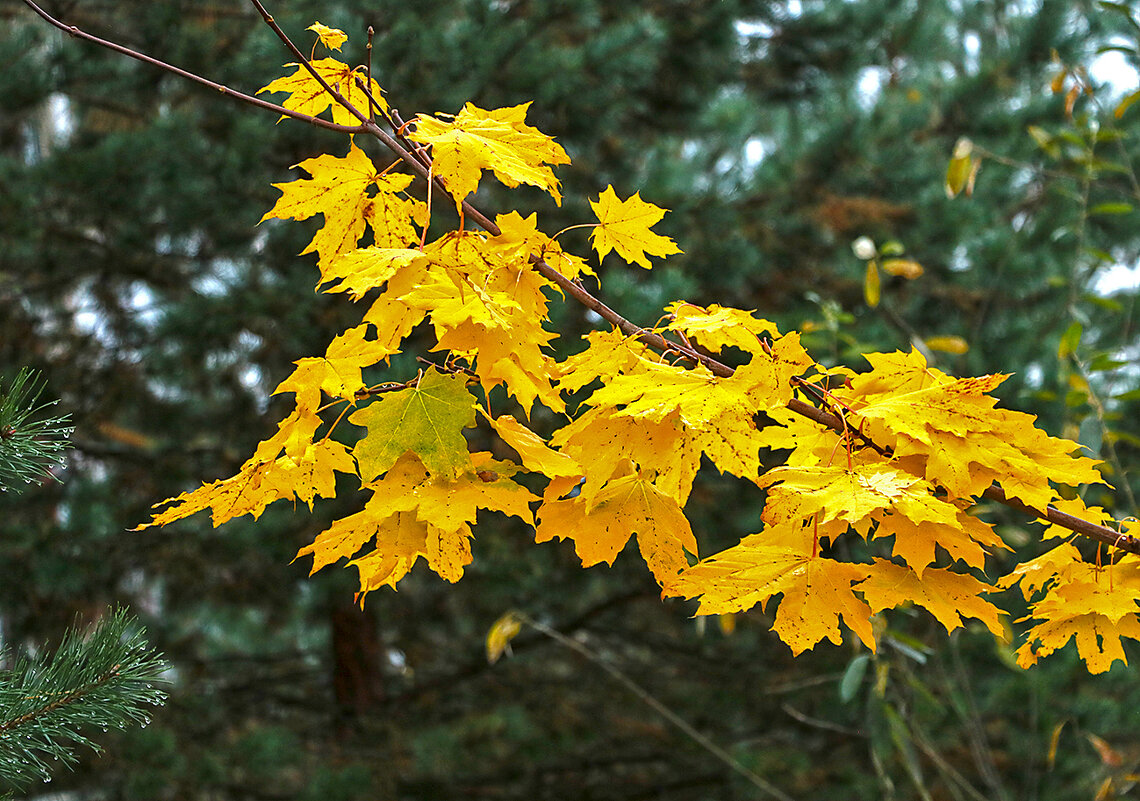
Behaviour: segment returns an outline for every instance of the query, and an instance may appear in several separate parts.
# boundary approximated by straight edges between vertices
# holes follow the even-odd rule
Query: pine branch
[[[143,631],[123,609],[118,609],[84,633],[75,628],[67,630],[58,649],[48,658],[20,657],[11,670],[0,672],[0,780],[19,787],[33,780],[50,781],[54,761],[70,767],[78,761],[74,750],[84,745],[98,752],[102,749],[82,732],[97,727],[104,732],[137,723],[144,726],[150,721],[151,707],[163,704],[167,693],[155,687],[166,667],[160,656],[148,648]]]
[[[54,477],[51,469],[61,465],[62,452],[68,447],[67,440],[72,432],[67,415],[36,418],[42,412],[55,405],[56,401],[38,403],[43,386],[34,372],[27,368],[21,368],[6,393],[0,386],[0,491],[30,483],[45,476]]]

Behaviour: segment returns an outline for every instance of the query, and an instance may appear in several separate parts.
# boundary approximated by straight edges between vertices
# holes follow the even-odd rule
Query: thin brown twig
[[[124,46],[88,33],[73,25],[66,24],[47,13],[32,0],[23,1],[34,12],[49,24],[73,37],[87,41],[144,63],[157,67],[190,81],[203,85],[251,105],[324,128],[344,133],[361,133],[364,129],[360,126],[348,126],[335,123],[289,109],[279,105],[236,90]]]
[[[793,801],[788,795],[744,765],[725,750],[695,728],[671,709],[637,683],[625,673],[579,640],[565,635],[559,631],[539,622],[520,612],[516,612],[519,621],[582,656],[603,670],[647,705],[724,764],[743,777],[760,790],[782,801]]]

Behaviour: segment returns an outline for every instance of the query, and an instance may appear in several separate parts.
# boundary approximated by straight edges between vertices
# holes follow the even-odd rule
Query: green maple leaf
[[[470,456],[462,430],[475,424],[475,399],[466,388],[466,378],[461,375],[443,375],[433,370],[428,372],[417,385],[391,394],[351,415],[348,421],[369,429],[368,435],[359,441],[353,450],[364,482],[371,481],[387,471],[401,455],[410,450],[418,454],[425,467],[434,474],[453,476],[470,466]]]

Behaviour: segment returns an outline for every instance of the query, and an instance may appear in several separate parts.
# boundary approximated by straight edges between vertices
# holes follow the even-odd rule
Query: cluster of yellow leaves
[[[1092,673],[1105,672],[1116,659],[1127,662],[1120,638],[1140,639],[1140,619],[1136,616],[1140,598],[1140,557],[1126,553],[1114,564],[1097,565],[1083,560],[1080,553],[1073,545],[1065,543],[1018,567],[997,583],[1002,589],[1018,585],[1027,600],[1039,595],[1032,607],[1030,617],[1043,620],[1027,632],[1025,643],[1017,651],[1018,665],[1029,667],[1075,638],[1079,653]]]
[[[360,147],[351,142],[346,156],[321,155],[296,165],[310,175],[277,186],[282,195],[262,220],[324,218],[305,252],[317,253],[321,290],[368,302],[359,324],[334,338],[323,357],[303,358],[275,393],[293,393],[296,408],[235,476],[178,496],[147,525],[161,525],[209,508],[215,525],[282,499],[305,501],[336,495],[336,472],[355,477],[363,494],[360,511],[336,521],[297,554],[313,556],[312,572],[344,559],[359,570],[361,596],[382,586],[395,587],[421,557],[439,576],[455,582],[471,559],[472,528],[481,509],[512,516],[533,528],[536,541],[570,540],[584,565],[611,563],[632,539],[665,594],[700,599],[699,613],[729,615],[781,598],[772,629],[798,654],[825,639],[839,644],[844,624],[872,650],[877,643],[871,615],[906,603],[925,607],[949,632],[973,617],[1001,638],[1000,611],[983,595],[1019,583],[1026,597],[1044,591],[1032,614],[1044,621],[1032,629],[1018,659],[1027,665],[1073,638],[1094,671],[1123,658],[1119,636],[1139,636],[1140,560],[1130,557],[1099,569],[1067,543],[992,585],[983,578],[991,555],[1007,547],[988,525],[970,513],[977,497],[996,481],[1006,494],[1040,511],[1049,505],[1104,523],[1108,515],[1062,496],[1057,486],[1100,481],[1094,461],[1074,454],[1076,444],[1045,435],[1028,415],[996,408],[992,392],[1005,376],[956,379],[928,365],[921,353],[868,354],[869,371],[824,370],[804,351],[799,338],[746,310],[673,302],[651,332],[740,364],[730,376],[715,374],[703,364],[661,354],[615,329],[590,332],[581,351],[560,361],[551,356],[548,305],[560,291],[532,266],[539,259],[571,278],[594,275],[588,264],[538,228],[537,215],[499,214],[496,235],[458,229],[427,242],[428,206],[409,194],[413,176],[377,168]],[[488,169],[507,186],[529,184],[562,201],[553,167],[570,161],[558,143],[525,122],[528,104],[488,112],[468,103],[455,117],[418,116],[406,135],[430,153],[433,173],[460,209]],[[699,560],[698,534],[683,513],[702,461],[767,491],[762,529],[720,553]],[[680,251],[672,240],[651,230],[666,212],[634,195],[624,201],[608,186],[597,199],[591,243],[599,260],[611,252],[639,267]],[[386,362],[421,323],[447,361],[403,384],[370,387],[365,374]],[[348,120],[303,64],[262,91],[287,92],[286,107]],[[501,385],[528,419],[570,418],[546,439],[522,418],[491,414],[487,393]],[[365,109],[355,71],[330,58],[310,65],[359,109]],[[800,393],[844,420],[839,432],[787,408]],[[483,421],[515,460],[469,449],[468,436]],[[340,49],[344,34],[316,23],[312,28],[327,48]],[[354,435],[336,426],[342,418],[362,430],[351,447],[332,438]],[[547,479],[540,495],[529,489],[515,478],[527,474]],[[783,465],[765,469],[764,454],[782,454]]]

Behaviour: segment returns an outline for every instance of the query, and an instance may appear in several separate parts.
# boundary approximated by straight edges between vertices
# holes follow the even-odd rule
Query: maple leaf
[[[289,63],[283,66],[296,68],[292,74],[280,77],[258,90],[256,94],[281,92],[290,95],[280,104],[285,108],[316,117],[331,107],[333,123],[345,125],[357,125],[361,121],[349,109],[339,103],[308,70],[304,64]],[[355,83],[358,78],[368,86],[369,91],[382,111],[387,111],[388,107],[378,84],[367,76],[363,69],[350,67],[341,61],[331,58],[312,60],[308,63],[328,85],[337,91],[353,106],[367,116],[369,105],[368,95]]]
[[[577,460],[586,476],[586,482],[580,492],[587,501],[629,461],[660,490],[682,505],[686,502],[701,461],[701,451],[692,438],[686,436],[676,412],[658,421],[616,415],[616,409],[594,407],[554,433],[551,440],[564,453]]]
[[[301,454],[294,456],[285,455],[264,461],[253,459],[247,461],[237,475],[209,483],[156,505],[169,507],[135,530],[164,525],[208,509],[212,509],[212,523],[216,527],[233,518],[248,514],[257,519],[271,502],[283,499],[300,499],[311,507],[314,497],[333,497],[335,493],[335,472],[356,473],[355,464],[346,446],[327,439],[317,443],[309,443]]]
[[[322,213],[325,222],[301,254],[317,252],[319,266],[324,267],[335,257],[355,249],[369,223],[373,229],[377,245],[383,247],[402,247],[418,239],[412,221],[426,222],[423,203],[402,196],[411,182],[412,176],[400,174],[380,175],[366,154],[352,142],[347,156],[340,158],[326,154],[295,164],[313,177],[273,185],[283,193],[271,209],[262,216],[261,222],[272,218],[302,220]],[[368,193],[375,188],[375,197]]]
[[[336,257],[322,272],[322,283],[333,284],[322,291],[329,292],[348,292],[353,300],[360,300],[369,290],[379,288],[400,271],[425,266],[429,259],[422,251],[414,249],[375,247],[355,249]]]
[[[343,332],[332,340],[324,357],[307,357],[294,362],[297,366],[293,374],[278,385],[273,394],[295,392],[298,406],[314,409],[320,405],[322,391],[331,396],[355,402],[355,394],[364,388],[361,369],[384,360],[397,351],[381,342],[365,338],[369,328],[366,323]]]
[[[625,202],[620,200],[611,186],[607,186],[596,201],[590,201],[591,206],[600,223],[590,234],[591,243],[601,260],[613,249],[626,261],[649,270],[652,266],[646,255],[662,257],[682,252],[669,237],[653,233],[649,229],[662,219],[667,210],[643,201],[637,192]]]
[[[945,550],[952,559],[960,559],[968,565],[980,569],[984,567],[988,548],[1009,550],[1008,546],[996,535],[988,524],[933,497],[929,497],[929,502],[952,508],[952,517],[934,520],[915,520],[912,512],[906,510],[908,503],[895,504],[900,512],[873,513],[871,518],[879,522],[874,534],[875,539],[894,536],[891,553],[902,558],[920,579],[924,577],[926,567],[934,562],[936,557],[936,546]]]
[[[564,251],[559,243],[537,229],[537,214],[533,213],[524,219],[516,210],[505,214],[497,215],[495,221],[500,230],[500,234],[490,241],[504,253],[514,251],[516,260],[527,261],[532,254],[541,258],[548,264],[566,277],[575,278],[584,275],[594,276],[594,271],[584,259]],[[546,284],[560,293],[556,285]],[[537,271],[529,271],[536,275]]]
[[[542,351],[556,335],[544,329],[538,321],[547,317],[543,283],[533,280],[530,268],[502,262],[502,253],[484,235],[464,233],[446,235],[423,250],[431,261],[430,268],[398,300],[421,315],[430,314],[438,342],[433,350],[450,350],[470,361],[485,390],[502,383],[528,412],[537,398],[557,412],[565,406],[551,379],[555,362]]]
[[[324,46],[331,50],[340,50],[342,45],[347,41],[348,37],[343,31],[326,26],[319,22],[315,22],[306,29],[317,33],[319,39]]]
[[[459,208],[464,199],[476,189],[483,170],[490,169],[500,181],[512,188],[524,183],[544,189],[561,205],[560,185],[549,165],[569,164],[570,160],[564,149],[550,137],[524,123],[530,103],[501,109],[483,110],[468,102],[449,123],[422,114],[417,116],[414,130],[408,135],[411,140],[432,146],[433,173],[444,181]]]
[[[737,369],[732,378],[733,384],[744,384],[748,405],[756,411],[770,412],[785,406],[791,400],[793,393],[792,378],[800,376],[815,364],[801,345],[798,333],[794,332],[775,340],[767,351],[754,353],[750,361]]]
[[[873,651],[876,646],[870,622],[871,608],[854,594],[852,587],[869,576],[869,566],[840,562],[813,554],[811,531],[797,525],[784,524],[744,538],[737,545],[700,561],[666,583],[665,594],[688,598],[700,597],[699,614],[721,614],[745,611],[783,593],[773,629],[795,654],[811,649],[825,638],[838,645],[842,642],[841,619]]]
[[[720,352],[726,347],[734,347],[749,353],[763,352],[762,337],[780,337],[779,332],[774,323],[753,316],[753,312],[712,304],[706,308],[682,301],[677,301],[664,308],[671,317],[666,329],[680,332],[713,352]]]
[[[643,343],[626,335],[616,327],[605,331],[591,331],[583,337],[588,343],[587,349],[566,358],[557,365],[559,386],[564,390],[574,392],[599,379],[604,385],[618,375],[645,374],[648,364],[660,364],[661,360]]]
[[[760,434],[767,447],[779,450],[786,449],[790,451],[785,461],[786,465],[792,467],[817,465],[830,462],[834,457],[841,442],[840,435],[831,429],[822,427],[815,422],[786,408],[775,407],[765,410],[766,415],[774,420],[775,424],[766,426],[760,430]]]
[[[771,487],[763,518],[769,525],[784,521],[798,521],[814,514],[820,524],[839,519],[854,524],[876,511],[890,507],[921,479],[885,465],[875,463],[848,467],[822,465],[794,467],[783,466],[771,469],[756,482],[762,487]]]
[[[552,449],[536,434],[511,415],[501,415],[497,418],[490,419],[491,424],[500,437],[519,454],[522,464],[528,471],[540,473],[552,478],[563,477],[579,477],[583,475],[583,470],[576,460],[564,453]]]
[[[895,607],[908,602],[924,607],[950,632],[963,625],[962,616],[977,618],[999,639],[1005,639],[1005,630],[1000,619],[1001,610],[980,596],[984,593],[993,591],[993,587],[978,580],[971,576],[940,568],[928,568],[920,575],[913,569],[897,565],[882,559],[876,559],[869,571],[870,575],[856,586],[874,612]]]
[[[930,367],[920,353],[913,349],[909,354],[868,354],[873,370],[850,380],[850,391],[836,394],[856,412],[853,418],[863,417],[859,428],[873,440],[892,448],[902,462],[917,460],[924,465],[925,476],[961,498],[982,493],[996,479],[1007,494],[1041,510],[1058,497],[1049,480],[1073,484],[1101,481],[1092,459],[1071,456],[1077,444],[1054,438],[1035,428],[1033,416],[994,408],[996,400],[986,394],[1007,377],[996,375],[956,380]]]
[[[603,562],[611,565],[632,534],[636,534],[639,551],[659,583],[664,583],[689,564],[684,552],[696,554],[697,544],[688,522],[676,501],[658,489],[648,478],[632,469],[628,461],[616,477],[610,480],[589,502],[581,496],[562,500],[547,500],[540,508],[535,542],[541,543],[556,538],[573,540],[576,552],[585,567]]]
[[[1126,553],[1116,564],[1100,565],[1085,562],[1075,547],[1065,543],[1020,566],[999,581],[997,586],[1005,588],[1019,583],[1026,599],[1044,591],[1044,596],[1031,606],[1030,617],[1043,620],[1026,632],[1026,640],[1017,653],[1019,666],[1027,667],[1075,639],[1079,653],[1091,674],[1106,672],[1117,659],[1128,662],[1120,642],[1121,637],[1140,639],[1140,557]]]
[[[408,450],[415,452],[430,471],[443,475],[455,475],[471,465],[466,440],[460,431],[474,425],[475,399],[466,388],[466,377],[459,374],[443,375],[433,369],[428,371],[415,386],[388,394],[351,415],[348,422],[368,428],[368,434],[357,443],[353,452],[358,462],[361,478],[368,483],[386,471]]]
[[[527,504],[535,498],[527,489],[508,479],[518,467],[482,458],[458,475],[447,477],[429,471],[414,452],[405,452],[380,480],[369,486],[373,493],[362,511],[334,523],[311,543],[298,551],[297,557],[313,554],[312,573],[343,558],[350,558],[374,539],[375,550],[352,562],[360,573],[361,597],[382,586],[394,587],[422,556],[433,571],[450,582],[458,581],[471,558],[471,529],[480,508],[513,515],[532,525],[534,519]]]
[[[997,581],[995,585],[1002,589],[1008,589],[1020,583],[1023,595],[1027,600],[1034,594],[1043,590],[1054,581],[1068,582],[1074,570],[1080,570],[1083,563],[1080,553],[1073,544],[1063,543],[1033,559],[1020,563],[1008,574]]]
[[[748,478],[754,478],[759,469],[759,450],[764,444],[752,419],[757,410],[749,401],[749,385],[744,377],[719,378],[701,364],[689,369],[671,365],[646,362],[639,365],[638,373],[617,375],[590,397],[590,405],[621,407],[614,416],[630,416],[658,422],[675,413],[686,437],[691,437],[721,471]]]

